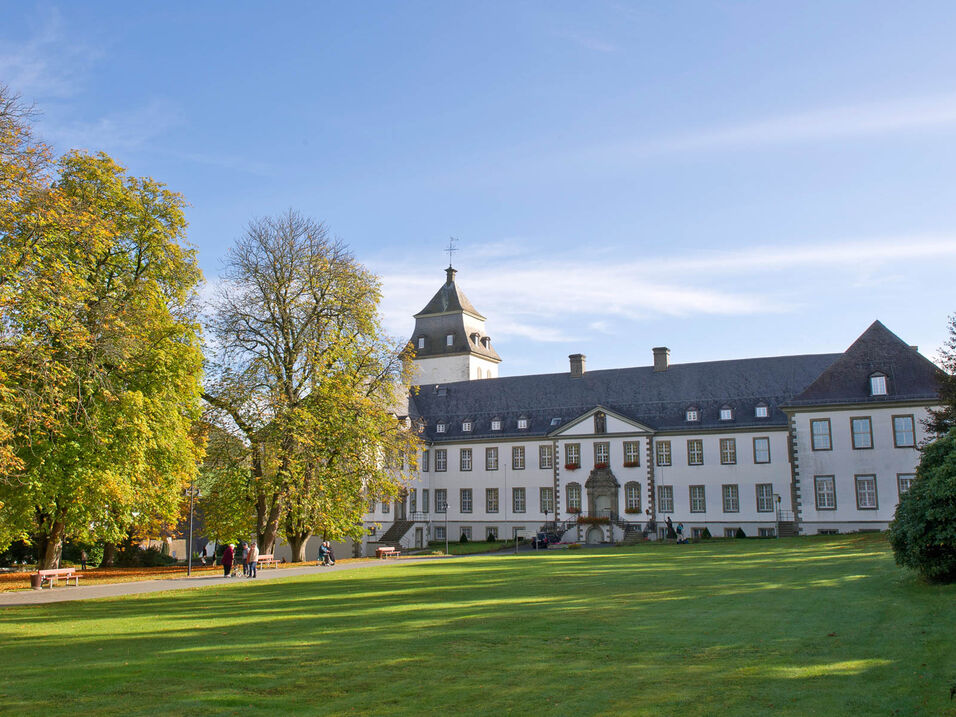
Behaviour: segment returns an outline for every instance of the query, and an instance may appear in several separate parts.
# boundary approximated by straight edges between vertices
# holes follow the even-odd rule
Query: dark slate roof
[[[787,417],[778,407],[801,391],[842,355],[837,353],[675,364],[657,373],[652,366],[586,372],[582,378],[571,378],[569,373],[508,377],[423,386],[411,396],[417,410],[426,423],[424,437],[433,441],[545,435],[559,427],[552,425],[552,419],[559,418],[562,425],[599,405],[658,431],[717,429],[763,426],[787,426]],[[685,410],[693,405],[701,411],[701,421],[692,423],[685,422]],[[734,421],[719,421],[719,410],[726,404],[735,409]],[[767,403],[770,417],[763,419],[754,418],[756,404]],[[472,433],[462,433],[461,422],[468,418],[474,422]],[[490,426],[494,417],[502,420],[502,431],[492,432]],[[522,416],[529,420],[528,430],[518,430],[516,422]],[[441,420],[448,424],[444,434],[436,433],[435,426]]]
[[[836,361],[804,390],[786,403],[786,407],[859,403],[874,403],[900,401],[932,401],[938,397],[938,368],[883,325],[880,321],[875,321]],[[887,376],[887,394],[883,396],[870,396],[870,376],[879,371]]]
[[[446,282],[420,312],[414,318],[444,313],[464,311],[483,319],[485,318],[479,313],[455,283],[454,278],[457,271],[450,267],[446,271]]]

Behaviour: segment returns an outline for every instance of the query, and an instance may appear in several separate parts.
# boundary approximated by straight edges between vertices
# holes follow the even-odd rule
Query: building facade
[[[666,519],[684,524],[686,534],[767,536],[885,529],[915,472],[927,409],[937,404],[937,367],[876,320],[845,352],[681,364],[671,364],[667,347],[653,348],[648,366],[587,372],[584,355],[571,355],[567,373],[497,378],[499,359],[485,331],[484,320],[456,285],[454,270],[448,267],[445,284],[418,315],[412,339],[420,376],[409,399],[408,418],[425,442],[417,474],[402,500],[377,505],[366,517],[370,543],[385,542],[412,547],[432,540],[504,538],[532,534],[547,526],[560,530],[566,539],[602,543],[661,537]]]

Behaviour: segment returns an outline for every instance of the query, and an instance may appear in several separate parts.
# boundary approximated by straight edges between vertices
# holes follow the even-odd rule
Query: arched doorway
[[[599,526],[591,526],[588,530],[586,536],[586,543],[592,545],[599,544],[604,542],[604,532]]]
[[[619,494],[620,486],[617,480],[609,468],[595,468],[591,472],[585,486],[588,498],[588,511],[591,516],[602,517],[616,516],[619,510]]]

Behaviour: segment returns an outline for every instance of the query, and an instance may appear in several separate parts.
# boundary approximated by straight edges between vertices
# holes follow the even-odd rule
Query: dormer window
[[[446,337],[446,346],[450,347],[453,346],[454,336],[454,334],[448,334]]]
[[[553,427],[559,426],[561,423],[562,419],[559,417],[553,417],[550,422],[550,425]]]
[[[439,433],[445,433],[446,427],[446,426],[445,422],[441,421],[439,421],[436,425],[436,432]]]
[[[468,420],[462,422],[462,431],[465,432],[471,432],[472,430],[472,421]]]
[[[699,410],[695,407],[691,407],[686,409],[685,416],[685,420],[689,422],[696,422],[700,420],[700,415]]]
[[[500,418],[493,418],[491,422],[491,431],[501,431],[501,422]]]
[[[726,405],[720,408],[720,420],[724,421],[728,421],[733,420],[734,416],[734,410],[729,406]]]
[[[419,338],[418,336],[417,347],[419,350],[424,349],[425,345],[425,338],[421,335]]]
[[[871,396],[880,396],[887,395],[887,386],[886,375],[881,373],[870,375],[870,390]]]
[[[755,418],[767,418],[769,415],[769,410],[768,406],[764,403],[759,403],[755,408]]]
[[[523,430],[527,429],[528,425],[528,419],[524,417],[520,417],[517,422],[517,427],[519,430]]]
[[[486,336],[485,336],[481,338],[481,343],[483,347],[488,348],[490,345],[490,338]]]

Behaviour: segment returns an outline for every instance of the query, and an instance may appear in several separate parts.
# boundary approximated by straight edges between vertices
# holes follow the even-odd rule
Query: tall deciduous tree
[[[391,345],[382,335],[377,313],[380,293],[377,279],[359,264],[342,243],[331,238],[324,226],[291,211],[280,217],[254,220],[229,255],[210,325],[220,351],[215,367],[215,379],[203,395],[245,439],[250,480],[253,489],[257,539],[263,552],[271,552],[283,527],[296,559],[303,558],[306,541],[317,529],[334,538],[361,534],[361,518],[369,496],[392,497],[401,489],[402,471],[389,456],[414,452],[416,437],[396,420],[396,411],[407,391],[408,364],[398,345]]]
[[[201,277],[193,250],[185,246],[184,200],[152,180],[131,177],[106,155],[73,153],[60,160],[56,184],[23,183],[6,205],[0,228],[0,277],[3,329],[0,363],[6,392],[2,405],[12,419],[10,445],[21,464],[0,476],[0,520],[9,533],[36,540],[41,567],[56,564],[64,539],[117,540],[133,528],[176,523],[184,485],[194,474],[201,451],[188,430],[198,412],[202,359],[195,310],[195,290]]]
[[[956,313],[949,317],[948,326],[949,336],[938,354],[938,363],[944,371],[939,377],[940,393],[940,408],[930,410],[930,416],[927,422],[927,428],[941,436],[956,427]]]

